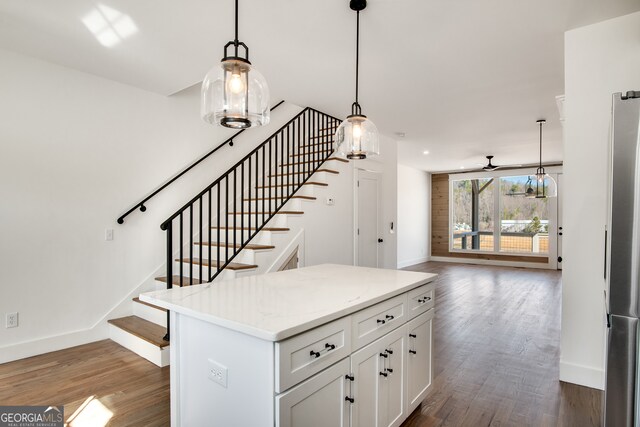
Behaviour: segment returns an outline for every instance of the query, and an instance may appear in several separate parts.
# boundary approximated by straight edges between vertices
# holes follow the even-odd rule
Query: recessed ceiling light
[[[425,155],[428,155],[430,153],[428,152],[430,151],[427,150],[423,151],[424,156]]]
[[[403,132],[397,131],[399,132],[395,132],[395,135],[401,138],[404,138],[406,136],[405,132]]]

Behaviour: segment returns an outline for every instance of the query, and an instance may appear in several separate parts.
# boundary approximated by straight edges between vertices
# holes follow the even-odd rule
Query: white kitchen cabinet
[[[276,418],[280,427],[325,427],[329,426],[342,427],[349,427],[349,408],[350,402],[344,398],[348,396],[349,388],[349,382],[347,378],[350,368],[349,359],[345,358],[340,362],[276,397]]]
[[[407,323],[406,327],[407,331],[407,342],[408,346],[407,355],[407,391],[408,413],[411,413],[425,398],[431,386],[432,378],[432,325],[434,314],[434,310],[432,309]]]
[[[141,295],[141,300],[171,310],[171,426],[278,427],[397,427],[407,418],[412,408],[424,398],[431,382],[431,320],[433,316],[434,274],[334,265],[324,265],[223,281],[214,286],[193,286]]]
[[[351,368],[354,377],[352,395],[354,401],[351,406],[353,427],[384,427],[400,425],[404,419],[406,410],[404,402],[405,371],[406,330],[404,326],[389,333],[358,351],[351,356]]]

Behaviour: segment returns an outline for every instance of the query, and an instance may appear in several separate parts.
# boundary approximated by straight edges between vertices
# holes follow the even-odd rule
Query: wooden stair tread
[[[299,172],[291,172],[282,174],[282,173],[277,174],[273,175],[269,175],[270,178],[273,177],[281,176],[286,175],[297,175],[306,173],[302,171],[301,171]],[[317,170],[313,173],[318,172],[325,172],[335,174],[339,174],[339,172],[334,170],[322,168]]]
[[[289,196],[282,196],[280,197],[274,197],[252,198],[246,198],[242,200],[244,201],[249,201],[270,200],[279,200],[287,198]],[[315,200],[317,200],[317,198],[313,196],[297,195],[291,196],[292,199],[294,199]]]
[[[329,133],[322,135],[310,137],[308,139],[312,140],[326,138],[333,138],[335,134],[335,132],[331,133]]]
[[[242,245],[236,243],[235,245],[232,243],[225,244],[224,242],[195,242],[194,245],[207,246],[212,246],[227,247],[239,249]],[[243,249],[258,250],[264,250],[273,249],[276,247],[272,245],[252,244],[247,244]]]
[[[282,187],[298,185],[298,183],[288,183],[276,185],[263,186],[259,186],[255,187],[260,189],[269,188]],[[311,185],[324,186],[328,186],[328,183],[321,182],[315,181],[310,181],[312,182],[308,182],[301,184],[304,185]]]
[[[294,158],[292,157],[312,156],[316,154],[324,154],[331,153],[335,151],[334,149],[330,149],[332,150],[312,151],[304,151],[297,154],[293,154],[288,157]]]
[[[229,215],[242,215],[242,214],[246,215],[251,214],[251,215],[258,214],[269,214],[267,215],[276,214],[285,214],[300,215],[305,213],[302,211],[288,211],[268,212],[260,212],[262,211],[257,212],[251,211],[253,212],[229,212]]]
[[[127,316],[121,318],[108,320],[109,323],[146,341],[151,344],[160,348],[164,348],[170,344],[162,338],[166,335],[166,328],[136,316]]]
[[[286,231],[290,231],[290,228],[284,227],[264,227],[260,230],[263,231],[271,231],[275,232]],[[238,230],[248,230],[252,231],[258,229],[255,227],[227,227],[223,226],[219,228],[221,229]],[[217,229],[218,227],[213,226],[212,229]]]
[[[315,163],[315,161],[301,161],[303,162],[298,162],[290,163],[279,165],[280,167],[284,167],[298,165],[304,164]],[[345,163],[346,163],[350,162],[348,160],[337,157],[330,157],[325,160],[326,161],[337,161]]]
[[[172,285],[175,286],[180,286],[180,276],[176,275],[172,275]],[[183,286],[189,286],[190,284],[190,278],[188,277],[183,277]],[[162,282],[167,283],[167,279],[166,275],[161,277],[157,277],[154,279]],[[193,278],[193,283],[195,284],[199,284],[204,283],[197,278]]]
[[[194,258],[191,260],[188,258],[183,258],[181,261],[178,257],[175,261],[186,263],[192,262],[193,264],[207,266],[211,265],[213,267],[217,269],[219,265],[223,265],[225,263],[221,263],[216,260]],[[242,270],[253,269],[258,267],[257,265],[245,264],[230,262],[225,268],[232,270]]]
[[[158,310],[166,312],[167,311],[165,308],[159,307],[150,303],[140,300],[140,298],[138,297],[134,297],[133,300],[135,302]]]

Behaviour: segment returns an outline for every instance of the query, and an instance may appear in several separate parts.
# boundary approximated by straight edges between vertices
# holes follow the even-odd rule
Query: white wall
[[[604,228],[606,221],[608,144],[612,93],[640,89],[640,12],[624,16],[567,32],[565,36],[565,111],[564,182],[563,290],[560,380],[602,389],[604,385],[605,320],[603,293],[605,285],[603,280]]]
[[[305,262],[307,266],[325,263],[354,264],[354,208],[355,192],[354,177],[356,168],[378,172],[381,176],[382,236],[385,242],[379,246],[382,268],[397,268],[397,233],[390,233],[390,222],[397,223],[397,145],[394,140],[381,136],[381,155],[363,160],[354,160],[343,166],[339,165],[340,175],[326,177],[330,185],[326,189],[318,188],[316,192],[319,200],[310,205],[305,205],[305,214],[300,220],[305,231]],[[335,199],[335,205],[330,206],[325,204],[326,196]],[[328,168],[334,168],[332,164]]]
[[[397,184],[398,202],[398,222],[397,226],[398,244],[398,264],[400,268],[427,261],[430,252],[429,247],[430,241],[429,237],[430,207],[430,177],[427,172],[402,165],[398,165],[398,180]]]
[[[199,119],[199,87],[194,87],[171,97],[165,97],[0,49],[0,229],[0,268],[3,284],[0,288],[0,362],[106,337],[105,319],[114,307],[130,307],[128,295],[151,280],[164,263],[165,236],[158,226],[162,221],[301,109],[286,103],[274,112],[271,126],[247,131],[237,139],[234,147],[226,147],[150,202],[146,213],[134,212],[122,226],[114,222],[119,215],[169,177],[231,135],[231,131],[206,124]],[[5,313],[19,311],[19,328],[4,329]],[[114,241],[104,241],[106,228],[114,229]]]

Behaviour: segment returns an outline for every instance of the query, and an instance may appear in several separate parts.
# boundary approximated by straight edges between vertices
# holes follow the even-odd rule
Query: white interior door
[[[367,171],[358,170],[356,176],[357,180],[356,195],[357,199],[356,230],[357,265],[367,267],[379,267],[379,247],[380,229],[379,225],[380,213],[379,197],[380,185],[379,174]]]

